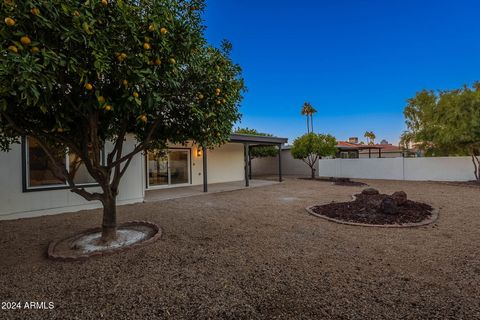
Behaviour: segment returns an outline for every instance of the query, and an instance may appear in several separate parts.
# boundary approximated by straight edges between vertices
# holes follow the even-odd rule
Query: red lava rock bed
[[[381,194],[375,189],[369,188],[362,191],[362,193],[355,195],[355,200],[350,202],[331,203],[324,205],[311,207],[311,210],[316,214],[330,218],[347,222],[364,224],[379,225],[394,225],[413,224],[420,223],[432,217],[433,208],[427,204],[408,200],[406,193],[402,191],[396,192],[393,195]]]

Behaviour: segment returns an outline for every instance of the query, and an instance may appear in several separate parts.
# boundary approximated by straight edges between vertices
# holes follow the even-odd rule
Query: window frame
[[[29,147],[28,142],[26,136],[22,136],[21,141],[22,180],[22,192],[26,193],[27,192],[47,191],[52,190],[67,190],[71,188],[65,180],[65,184],[56,184],[40,186],[29,186],[29,156],[28,152]],[[76,186],[84,188],[94,187],[98,187],[100,185],[96,182],[92,182],[90,183],[86,183],[76,184]],[[68,151],[65,155],[65,165],[67,170],[70,170],[69,154]],[[105,152],[103,149],[101,152],[101,159],[102,163],[105,163]]]

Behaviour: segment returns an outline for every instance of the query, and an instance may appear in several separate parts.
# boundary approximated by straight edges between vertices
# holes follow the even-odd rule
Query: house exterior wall
[[[22,161],[21,144],[12,145],[12,150],[7,153],[0,151],[0,219],[12,219],[92,209],[101,207],[101,203],[97,201],[88,201],[68,189],[48,190],[23,192]],[[244,180],[244,163],[243,144],[229,143],[215,149],[207,151],[208,161],[208,184],[215,183]],[[144,198],[146,187],[146,177],[145,156],[140,153],[134,157],[120,184],[117,200],[118,205],[142,202]],[[197,155],[197,146],[190,144],[186,145],[169,145],[173,148],[185,148],[191,151],[190,165],[191,175],[191,185],[203,185],[203,157]],[[124,152],[134,149],[135,142],[134,137],[128,137],[125,142]],[[88,187],[87,191],[101,191],[100,187]],[[111,149],[111,144],[106,144],[107,154]]]
[[[320,160],[318,166],[319,175],[326,177],[338,177],[353,178],[376,179],[408,180],[417,181],[465,181],[474,180],[473,166],[470,157],[425,157],[423,158],[397,158],[365,159],[330,159]]]
[[[207,150],[207,164],[208,184],[236,181],[244,180],[244,153],[243,144],[237,143],[228,143],[214,149]],[[203,155],[198,155],[199,147],[191,143],[183,145],[169,145],[169,148],[188,148],[191,152],[191,185],[199,185],[203,184]]]
[[[283,149],[282,152],[282,172],[284,175],[311,176],[311,171],[310,167],[301,160],[294,159],[289,149]],[[267,157],[265,158],[258,158],[252,159],[252,175],[278,175],[278,157]]]
[[[7,153],[0,151],[0,219],[5,219],[29,217],[90,209],[102,207],[100,201],[87,201],[83,198],[67,189],[23,192],[22,185],[22,165],[21,144],[12,145],[12,150]],[[118,205],[139,202],[143,201],[145,180],[144,175],[144,163],[142,155],[137,155],[132,161],[119,186]],[[125,143],[125,152],[134,148],[134,139],[128,139]],[[100,187],[88,187],[88,191],[100,191]],[[111,144],[106,146],[107,151],[111,148]]]
[[[207,151],[207,157],[208,183],[219,183],[233,181],[239,181],[244,180],[245,176],[244,171],[244,149],[243,144],[237,143],[228,143],[218,148]],[[193,180],[194,184],[203,184],[203,177],[199,175],[201,181]],[[196,167],[196,170],[202,171],[203,162],[200,161],[201,165]]]

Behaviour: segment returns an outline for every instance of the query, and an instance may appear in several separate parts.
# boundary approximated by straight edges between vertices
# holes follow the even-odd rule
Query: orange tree
[[[51,161],[55,175],[68,183],[71,190],[90,201],[97,200],[103,204],[102,240],[106,242],[116,238],[116,198],[120,181],[134,156],[149,149],[165,146],[167,142],[180,143],[191,141],[206,147],[212,147],[226,141],[233,125],[239,118],[238,105],[244,88],[239,66],[233,63],[229,57],[230,45],[224,42],[220,48],[211,47],[205,40],[201,16],[204,0],[75,0],[25,1],[5,0],[0,5],[3,22],[0,28],[1,45],[0,62],[0,147],[5,151],[22,136],[29,136],[36,139]],[[58,154],[68,150],[77,156],[100,187],[101,191],[92,192],[74,184],[75,170],[67,170]],[[124,150],[123,141],[128,134],[136,139],[134,150]],[[104,160],[101,156],[102,150],[108,150]]]

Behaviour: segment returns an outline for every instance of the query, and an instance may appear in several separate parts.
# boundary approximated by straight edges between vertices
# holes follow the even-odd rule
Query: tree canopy
[[[480,177],[478,169],[480,149],[480,83],[476,82],[472,87],[465,86],[460,89],[438,91],[424,90],[416,94],[416,96],[408,100],[408,104],[404,111],[408,130],[402,136],[402,144],[415,143],[420,149],[424,150],[427,156],[447,156],[470,155],[475,166],[475,174],[478,181]]]
[[[211,47],[205,40],[202,20],[203,0],[90,0],[83,1],[65,0],[39,1],[28,0],[24,1],[3,1],[0,5],[0,12],[4,20],[0,27],[0,147],[5,150],[21,136],[34,137],[56,165],[56,174],[68,182],[73,191],[90,200],[99,200],[105,205],[112,202],[118,192],[118,184],[133,156],[145,150],[164,145],[168,142],[183,143],[190,140],[203,146],[211,147],[223,143],[228,139],[233,123],[239,119],[238,105],[244,87],[240,67],[232,62],[229,56],[231,45],[225,41],[220,48]],[[52,156],[60,147],[79,156],[91,175],[102,187],[102,193],[91,193],[76,186],[70,173]],[[130,133],[137,141],[135,149],[128,152],[122,149],[124,139]],[[103,163],[99,153],[110,140],[114,145]]]
[[[251,158],[274,157],[278,154],[278,150],[277,147],[273,146],[252,146],[250,150],[250,156]],[[235,133],[241,134],[245,134],[261,136],[270,136],[268,137],[274,136],[271,134],[258,132],[256,129],[242,128],[236,128]]]
[[[367,131],[364,133],[364,137],[367,139],[367,143],[370,145],[376,144],[375,143],[376,136],[375,133],[372,131]]]
[[[330,156],[334,156],[337,150],[336,145],[337,144],[336,139],[332,135],[326,134],[321,134],[309,133],[295,139],[291,150],[291,154],[295,159],[299,159],[305,162],[311,169],[311,174],[312,180],[315,176],[315,165],[318,159],[322,157]]]

